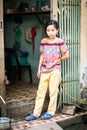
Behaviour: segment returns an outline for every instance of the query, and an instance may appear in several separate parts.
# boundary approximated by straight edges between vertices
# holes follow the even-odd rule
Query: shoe
[[[27,121],[29,121],[38,119],[39,117],[36,116],[32,114],[28,115],[25,117],[26,122]]]
[[[41,119],[45,120],[48,119],[53,118],[55,116],[50,114],[51,113],[46,112],[42,117],[41,115]]]

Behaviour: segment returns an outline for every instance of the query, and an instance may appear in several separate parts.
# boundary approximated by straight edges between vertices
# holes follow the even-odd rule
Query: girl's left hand
[[[56,63],[62,62],[61,61],[59,57],[56,61]]]
[[[40,70],[38,70],[37,73],[37,77],[40,78]]]

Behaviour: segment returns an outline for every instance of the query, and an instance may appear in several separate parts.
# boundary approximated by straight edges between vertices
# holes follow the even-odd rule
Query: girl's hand
[[[37,73],[37,77],[40,78],[40,70],[38,70]]]
[[[59,57],[56,61],[56,63],[62,62],[61,61],[61,59]]]

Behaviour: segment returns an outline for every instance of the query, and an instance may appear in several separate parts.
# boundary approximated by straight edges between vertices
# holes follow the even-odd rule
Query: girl
[[[50,99],[48,108],[47,112],[43,115],[42,114],[41,119],[49,119],[53,117],[54,117],[56,110],[57,103],[58,87],[61,81],[61,61],[63,61],[69,58],[68,48],[63,40],[57,37],[58,31],[58,24],[57,22],[53,20],[48,20],[46,24],[45,29],[47,36],[47,37],[41,40],[40,51],[40,59],[38,67],[37,75],[40,80],[39,84],[36,98],[35,107],[33,112],[34,113],[29,115],[24,118],[28,121],[38,119],[40,117],[43,106],[46,93],[48,88],[49,88],[49,95]]]

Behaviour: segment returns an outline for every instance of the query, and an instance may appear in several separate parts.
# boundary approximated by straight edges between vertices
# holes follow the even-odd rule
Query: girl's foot
[[[26,121],[29,121],[38,119],[40,117],[38,117],[33,114],[29,114],[31,115],[27,115],[25,118]]]
[[[41,115],[41,119],[45,119],[43,120],[49,119],[54,117],[55,116],[47,112],[42,116]]]

